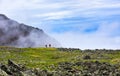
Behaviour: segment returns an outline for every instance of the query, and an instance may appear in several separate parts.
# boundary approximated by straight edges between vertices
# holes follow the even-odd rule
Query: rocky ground
[[[23,48],[5,47],[0,47],[0,76],[120,76],[120,50],[112,50],[100,49],[92,50],[86,49],[88,50],[82,50],[74,48]]]
[[[103,63],[96,61],[92,62],[94,61],[89,62],[91,61],[87,62],[88,61],[84,62],[79,62],[79,61],[74,63],[66,62],[62,62],[57,65],[57,66],[52,65],[49,67],[51,67],[55,70],[50,71],[46,70],[41,70],[38,68],[33,69],[29,69],[22,65],[14,63],[13,61],[9,60],[8,59],[8,63],[7,65],[1,64],[0,65],[0,76],[120,76],[120,68],[119,70],[120,65],[112,65],[108,63],[103,62]]]

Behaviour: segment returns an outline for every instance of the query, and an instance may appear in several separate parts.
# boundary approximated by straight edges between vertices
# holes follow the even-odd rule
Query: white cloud
[[[103,22],[105,21],[101,22],[100,26],[96,33],[97,34],[101,36],[112,36],[118,33],[118,31],[120,28],[120,22],[114,22],[108,23],[110,22]]]
[[[54,0],[18,0],[20,1],[16,0],[1,0],[0,5],[0,13],[3,13],[14,16],[14,14],[15,14],[19,15],[16,13],[23,14],[24,17],[25,16],[24,13],[25,12],[27,13],[32,12],[37,10],[39,12],[33,13],[31,13],[31,17],[33,14],[33,16],[37,14],[39,15],[40,14],[44,14],[44,13],[48,15],[49,15],[49,20],[50,18],[52,19],[56,17],[56,19],[61,19],[60,15],[61,16],[69,17],[74,16],[79,16],[88,17],[105,16],[118,14],[120,13],[119,9],[117,9],[113,11],[110,10],[106,11],[102,9],[109,9],[120,8],[120,1],[116,0],[112,1],[113,0],[91,0],[93,1],[87,0],[79,0],[73,1],[75,0],[58,1],[58,2]],[[70,11],[67,13],[69,13],[68,15],[60,14],[58,14],[65,11]],[[16,11],[24,11],[22,12],[18,12]],[[27,11],[27,10],[31,10],[28,12]],[[103,12],[105,11],[106,13]],[[55,14],[53,15],[50,14]],[[41,17],[40,15],[39,17]],[[55,13],[56,12],[58,13]],[[45,16],[46,18],[46,15]]]
[[[56,39],[60,41],[63,46],[63,47],[67,47],[74,48],[72,47],[83,49],[95,49],[99,48],[104,49],[102,48],[113,49],[120,49],[119,47],[120,43],[119,38],[113,38],[102,36],[91,35],[87,35],[72,33],[63,33],[61,34],[53,34],[53,35]]]
[[[70,11],[61,11],[59,12],[53,12],[49,13],[39,14],[35,15],[37,17],[46,18],[43,20],[53,20],[60,19],[64,18],[70,14]]]
[[[117,45],[120,45],[120,35],[119,37],[115,37],[115,42],[119,44]]]

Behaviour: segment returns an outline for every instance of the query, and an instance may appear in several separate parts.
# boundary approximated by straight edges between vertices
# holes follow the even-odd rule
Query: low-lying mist
[[[58,41],[57,41],[53,38],[44,33],[44,31],[43,30],[38,28],[34,28],[34,27],[19,23],[15,21],[10,19],[4,15],[2,14],[0,14],[0,46],[7,46],[22,47],[45,47],[45,45],[49,45],[49,44],[53,47],[59,47],[60,45]]]

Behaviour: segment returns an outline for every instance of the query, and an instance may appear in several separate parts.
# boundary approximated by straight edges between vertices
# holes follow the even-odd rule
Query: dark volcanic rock
[[[87,55],[82,58],[84,59],[90,59],[92,58],[88,55]]]
[[[21,68],[25,66],[21,66],[17,64],[10,60],[8,60],[8,65],[0,64],[0,76],[120,76],[120,74],[119,65],[112,65],[108,63],[103,62],[103,63],[97,61],[93,62],[92,61],[86,62],[79,62],[75,63],[67,62],[63,62],[59,63],[53,71],[46,70],[42,70],[38,68],[30,69],[29,69],[25,67],[24,69]]]
[[[31,26],[26,25],[22,23],[19,23],[15,21],[10,19],[6,16],[2,14],[0,14],[0,46],[8,46],[23,47],[45,47],[43,46],[51,44],[53,47],[59,46],[59,43],[57,41],[46,34],[45,34],[43,30],[38,28],[35,28]]]
[[[0,14],[0,20],[4,20],[7,19],[5,20],[10,19],[8,17],[2,14]]]

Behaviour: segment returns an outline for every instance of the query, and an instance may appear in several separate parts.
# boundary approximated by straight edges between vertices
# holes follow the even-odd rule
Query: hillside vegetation
[[[38,68],[45,67],[52,64],[56,64],[60,62],[67,62],[65,61],[72,62],[70,61],[74,60],[74,58],[78,56],[82,56],[82,53],[79,51],[70,52],[64,51],[58,51],[58,49],[56,48],[22,48],[6,47],[0,47],[0,62],[3,63],[7,63],[8,58],[9,59],[13,60],[13,61],[18,63],[20,64],[24,64],[28,67],[32,68],[36,68],[36,67]]]
[[[59,73],[64,75],[61,76],[67,76],[66,74],[68,74],[68,76],[72,76],[72,75],[79,76],[79,73],[77,72],[84,70],[83,71],[82,73],[80,72],[80,76],[85,76],[86,73],[86,76],[92,76],[93,73],[100,69],[101,69],[98,65],[102,67],[103,65],[107,66],[107,69],[111,69],[111,70],[108,71],[109,72],[104,74],[110,74],[109,71],[113,73],[116,70],[112,71],[112,70],[113,69],[117,69],[115,73],[118,73],[113,75],[113,76],[119,74],[120,76],[120,51],[118,50],[107,50],[103,49],[99,50],[82,50],[76,49],[58,48],[21,48],[7,47],[1,46],[0,49],[0,63],[3,64],[7,65],[9,59],[10,60],[11,60],[17,64],[21,64],[27,68],[32,69],[38,68],[42,70],[46,70],[50,72],[51,74],[51,76],[59,76]],[[90,68],[92,68],[96,69],[94,71],[90,71],[92,69]],[[107,70],[105,68],[105,72],[107,72]],[[87,75],[89,74],[89,72],[91,73],[91,75]],[[43,76],[41,75],[35,75],[38,76]],[[88,72],[83,72],[86,70]],[[103,73],[101,72],[103,71],[99,72],[98,73]],[[99,74],[98,74],[98,76],[101,75]],[[116,66],[115,67],[115,68],[112,67]],[[55,73],[58,72],[57,74]],[[96,67],[98,68],[95,68]],[[104,69],[103,70],[104,72]],[[64,72],[66,73],[63,73]]]

